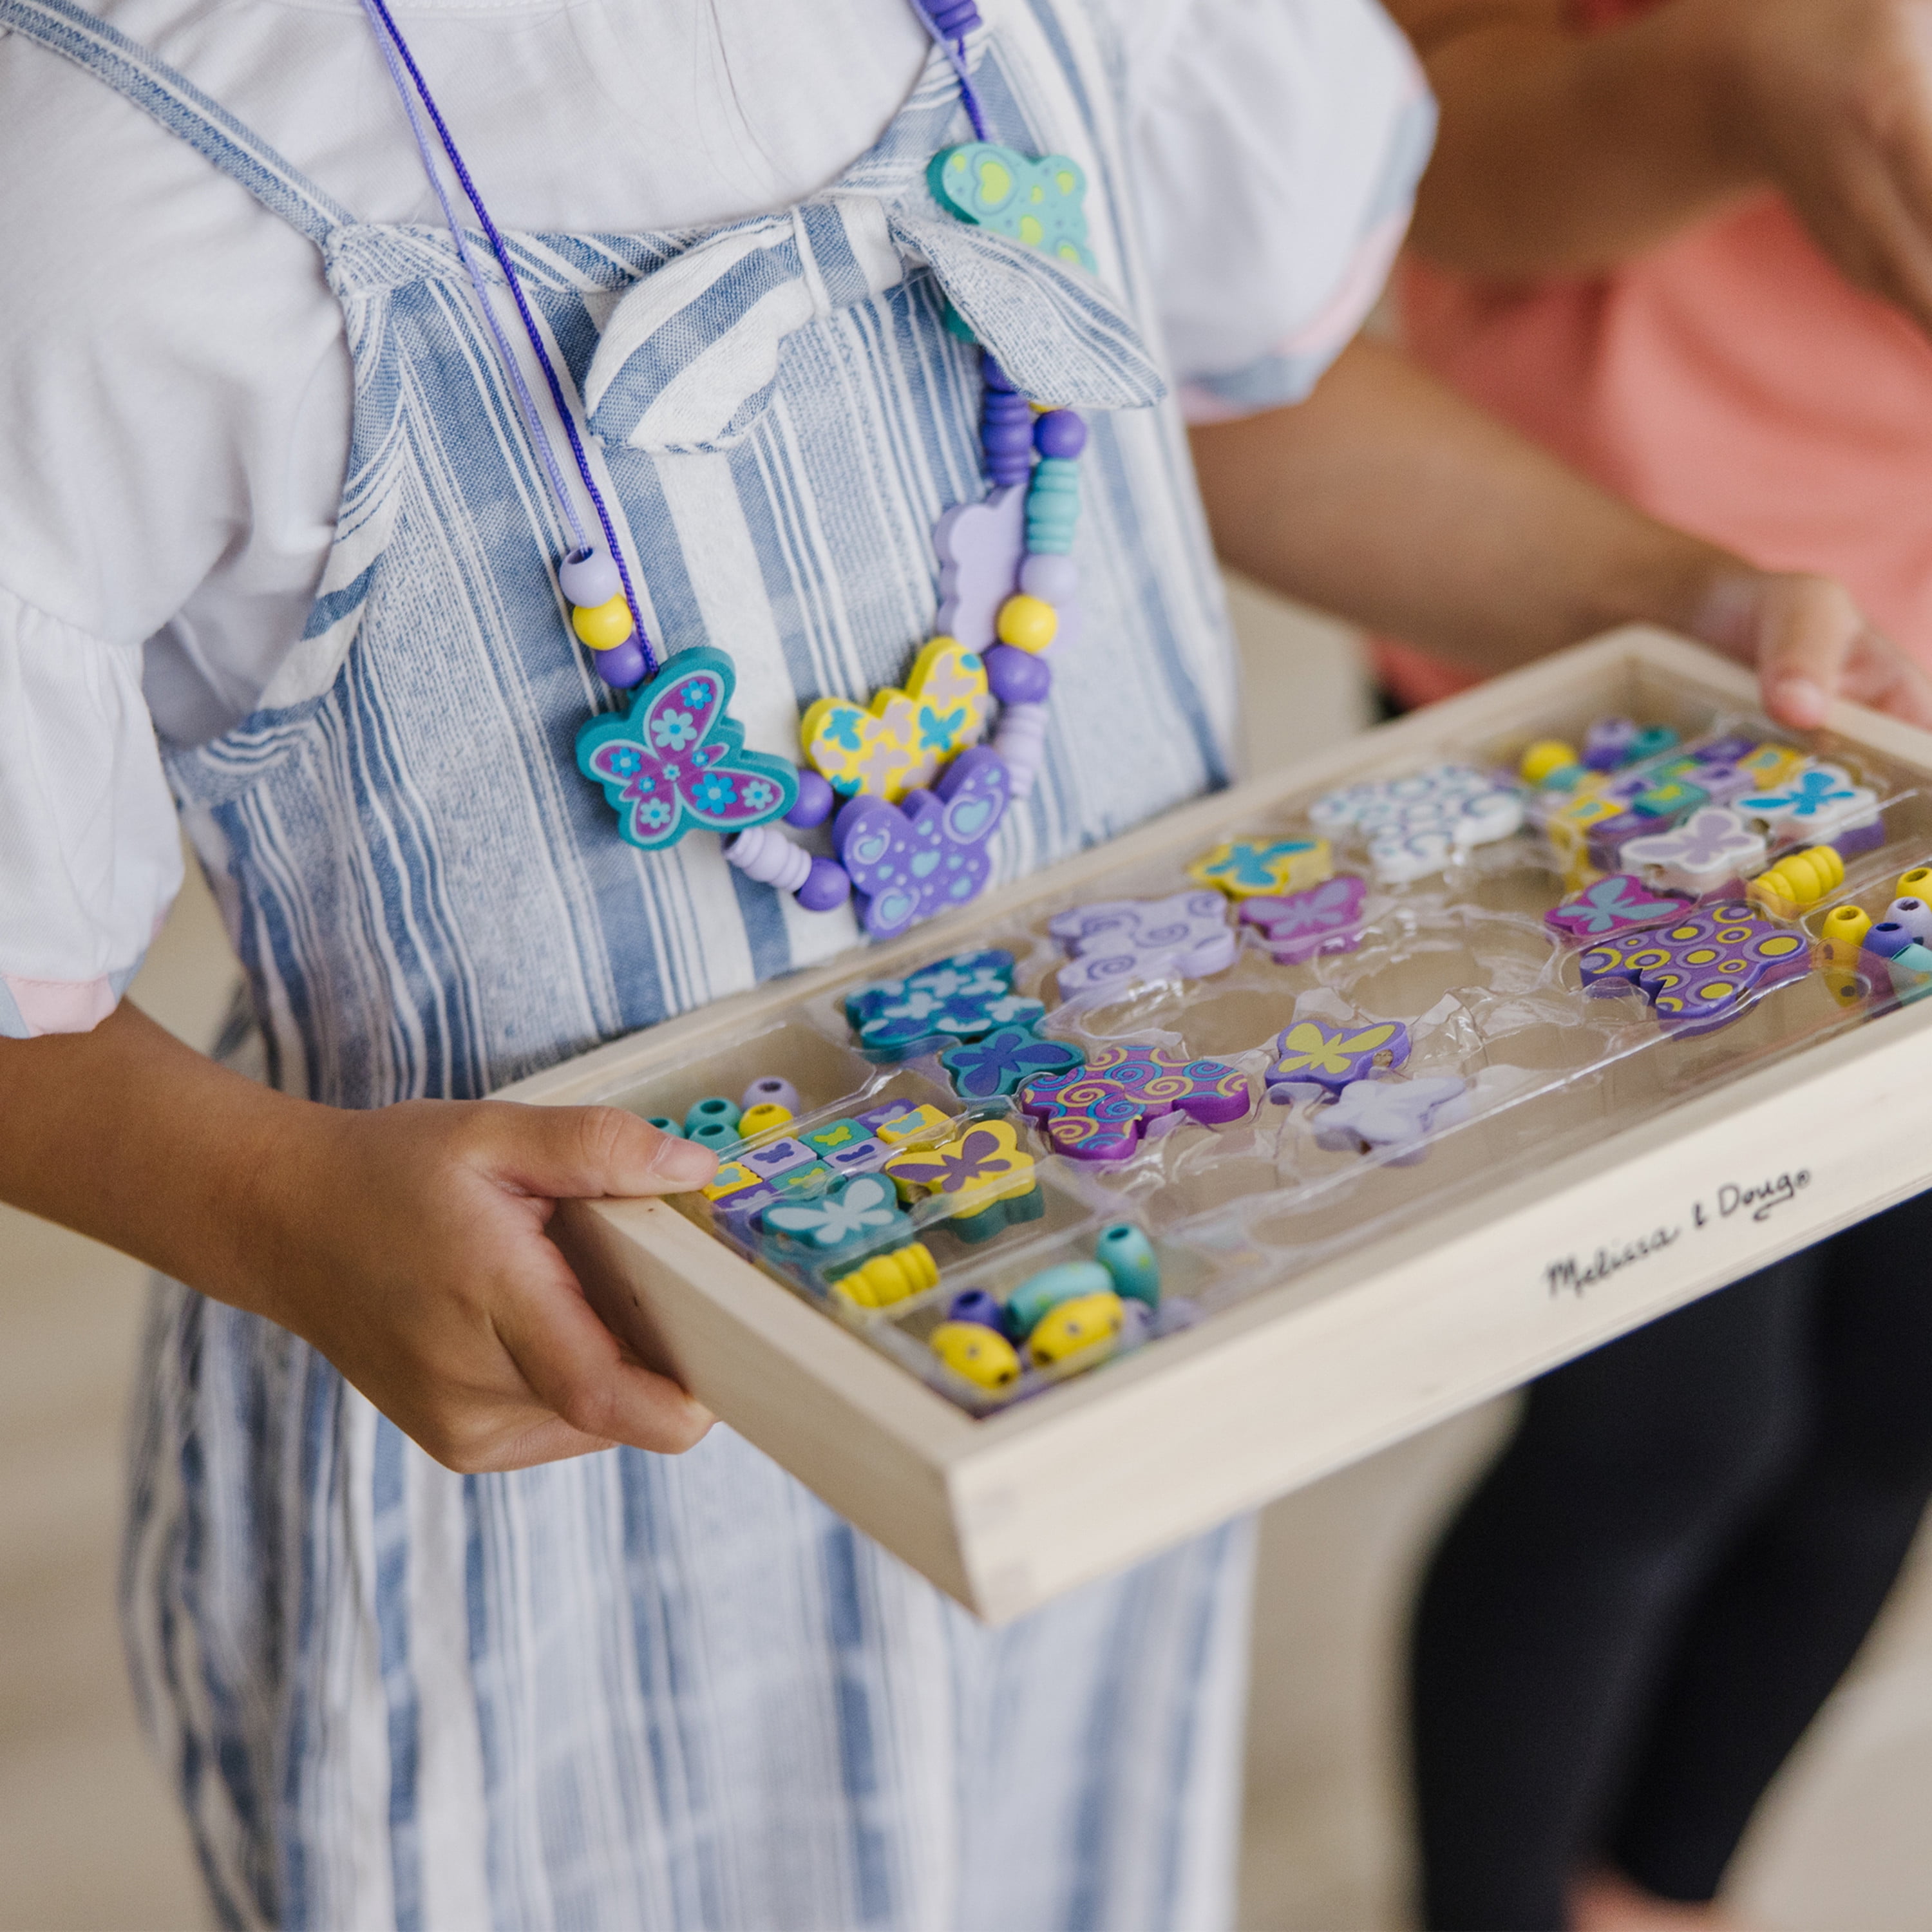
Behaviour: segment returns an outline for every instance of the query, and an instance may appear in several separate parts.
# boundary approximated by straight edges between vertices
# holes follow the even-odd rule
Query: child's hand
[[[1932,678],[1866,620],[1847,592],[1833,579],[1804,574],[1766,573],[1739,564],[1720,570],[1688,627],[1701,640],[1757,669],[1766,707],[1776,720],[1798,730],[1816,728],[1834,698],[1848,699],[1924,728],[1932,728]]]
[[[568,1266],[543,1232],[557,1198],[668,1193],[703,1184],[716,1169],[714,1156],[616,1109],[420,1101],[356,1113],[306,1106],[264,1186],[274,1254],[261,1258],[262,1296],[250,1304],[306,1338],[406,1433],[442,1464],[465,1472],[520,1468],[622,1443],[675,1454],[698,1442],[712,1418],[673,1382],[638,1365],[589,1307]]]

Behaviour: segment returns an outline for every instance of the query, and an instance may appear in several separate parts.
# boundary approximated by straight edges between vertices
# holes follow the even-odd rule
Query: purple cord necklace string
[[[975,0],[934,0],[929,8],[926,0],[910,0],[912,8],[954,68],[964,105],[976,139],[985,142],[989,137],[965,58],[964,44],[967,34],[982,24]]]
[[[457,247],[526,412],[548,474],[577,542],[576,556],[589,550],[587,536],[564,484],[550,442],[515,359],[505,340],[421,127],[420,118],[397,65],[398,55],[502,271],[570,444],[579,476],[593,507],[622,588],[644,662],[646,680],[656,675],[659,664],[644,623],[622,549],[617,542],[609,512],[592,474],[573,414],[504,241],[484,205],[415,60],[383,0],[362,0],[364,10],[377,26],[385,58],[404,104],[433,186],[442,204]]]

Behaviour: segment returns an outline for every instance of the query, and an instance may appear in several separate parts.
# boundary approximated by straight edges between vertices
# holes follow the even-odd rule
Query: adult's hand
[[[1932,0],[1687,0],[1711,9],[1727,58],[1714,69],[1712,106],[1738,153],[1780,189],[1822,249],[1853,283],[1892,302],[1932,333]]]

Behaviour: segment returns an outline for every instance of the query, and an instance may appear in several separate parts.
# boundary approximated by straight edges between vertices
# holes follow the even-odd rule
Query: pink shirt
[[[1610,275],[1524,287],[1478,284],[1410,260],[1398,283],[1405,335],[1418,358],[1461,392],[1646,510],[1773,568],[1813,569],[1840,578],[1876,622],[1923,663],[1932,662],[1932,344],[1898,311],[1852,287],[1822,254],[1780,198],[1770,195],[1696,227]],[[1383,671],[1400,696],[1421,703],[1472,680],[1404,647],[1394,646]],[[1595,24],[1646,8],[1612,0],[1588,10]]]

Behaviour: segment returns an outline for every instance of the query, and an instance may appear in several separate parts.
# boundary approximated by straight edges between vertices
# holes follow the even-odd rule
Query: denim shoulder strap
[[[38,42],[91,70],[248,190],[268,209],[320,243],[331,230],[352,222],[354,217],[211,98],[146,49],[70,0],[0,0],[0,25]]]

